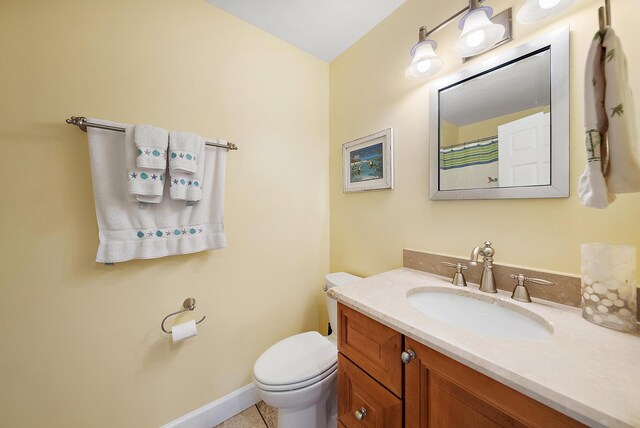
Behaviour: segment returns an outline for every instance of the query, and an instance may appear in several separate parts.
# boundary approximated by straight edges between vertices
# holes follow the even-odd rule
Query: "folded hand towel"
[[[168,138],[169,134],[166,130],[156,127],[148,125],[135,125],[135,143],[137,150],[137,155],[136,164],[138,168],[142,168],[166,170],[166,152],[168,144]]]
[[[207,162],[202,186],[206,193],[198,206],[185,207],[183,202],[165,198],[161,203],[152,205],[143,210],[129,202],[127,192],[127,166],[122,160],[125,156],[126,147],[125,142],[126,134],[94,128],[88,128],[89,149],[95,202],[100,241],[96,261],[106,263],[122,262],[133,259],[146,259],[178,254],[184,254],[226,247],[223,218],[224,208],[224,185],[227,150],[216,148],[207,148]],[[131,126],[91,118],[91,122],[127,128]]]
[[[608,125],[606,113],[604,109],[605,88],[604,67],[602,61],[602,45],[600,37],[595,37],[592,42],[588,53],[585,70],[585,105],[584,112],[585,140],[587,155],[587,165],[578,182],[578,192],[582,205],[594,208],[607,208],[608,204],[614,200],[615,196],[609,192],[603,174],[602,155],[606,154],[606,134]]]
[[[125,126],[125,154],[124,158],[128,173],[128,194],[135,196],[135,199],[141,202],[154,203],[161,203],[164,187],[165,171],[161,170],[137,167],[136,161],[138,149],[135,144],[136,126]]]
[[[605,176],[609,190],[616,194],[623,193],[640,192],[640,140],[635,123],[636,119],[633,94],[629,86],[627,63],[620,41],[612,28],[608,26],[602,44],[606,50],[604,58],[604,74],[606,82],[606,87],[604,104],[608,118],[609,166]]]
[[[184,173],[193,174],[197,172],[199,163],[198,157],[204,147],[205,142],[204,138],[196,134],[180,131],[170,131],[170,138],[169,163],[170,174]]]
[[[171,168],[171,161],[175,153],[171,147],[170,164],[170,195],[172,199],[193,202],[201,200],[203,193],[203,179],[206,169],[210,168],[210,163],[207,158],[209,154],[205,152],[204,138],[200,147],[200,151],[194,155],[197,165],[196,172],[193,174],[180,171]],[[172,138],[171,145],[175,141]]]

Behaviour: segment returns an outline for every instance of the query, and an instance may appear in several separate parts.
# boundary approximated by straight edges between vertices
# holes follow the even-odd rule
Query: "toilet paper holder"
[[[162,320],[161,324],[161,328],[164,333],[170,334],[173,332],[165,329],[164,324],[167,319],[171,317],[187,311],[192,311],[195,309],[196,301],[194,298],[190,297],[183,301],[183,309],[169,314]],[[194,324],[198,324],[202,322],[207,317],[205,316]]]

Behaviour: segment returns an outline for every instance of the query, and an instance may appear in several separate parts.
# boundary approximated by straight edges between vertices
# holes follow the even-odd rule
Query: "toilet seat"
[[[301,382],[291,384],[277,385],[265,384],[257,381],[254,376],[254,384],[260,389],[265,391],[274,392],[283,392],[294,391],[317,384],[337,371],[337,362],[333,367],[319,375]]]
[[[317,332],[313,331],[299,334],[289,337],[275,344],[264,352],[255,363],[253,373],[254,381],[259,388],[268,391],[288,391],[303,388],[318,382],[330,375],[337,370],[337,350],[336,345]]]

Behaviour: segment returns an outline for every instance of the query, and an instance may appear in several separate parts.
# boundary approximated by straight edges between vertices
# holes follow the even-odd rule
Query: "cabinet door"
[[[410,339],[405,337],[405,347],[414,351],[417,357],[405,367],[405,420],[407,428],[430,428],[455,427],[476,428],[511,427],[537,427],[544,428],[567,427],[585,427],[582,424],[460,363]]]
[[[399,397],[402,397],[402,365],[400,357],[402,350],[402,335],[396,331],[342,304],[338,304],[338,316],[339,338],[338,349],[352,361]]]
[[[338,416],[340,424],[346,428],[402,428],[402,401],[399,399],[341,354],[338,354]]]

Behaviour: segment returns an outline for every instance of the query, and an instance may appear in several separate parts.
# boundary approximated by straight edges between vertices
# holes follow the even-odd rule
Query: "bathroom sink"
[[[485,296],[463,290],[443,288],[432,288],[427,290],[423,289],[413,290],[407,295],[408,302],[415,308],[429,317],[458,328],[473,332],[479,335],[513,339],[538,339],[550,336],[553,332],[551,325],[540,316],[516,305],[489,296]]]

